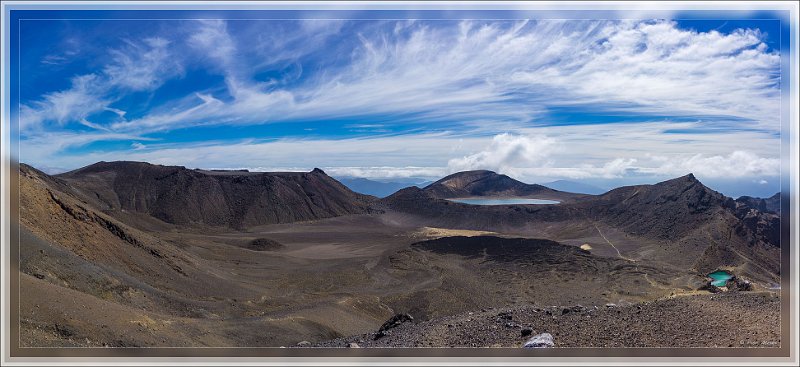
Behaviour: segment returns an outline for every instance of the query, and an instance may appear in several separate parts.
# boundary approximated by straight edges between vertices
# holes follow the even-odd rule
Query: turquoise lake
[[[708,276],[713,279],[711,283],[713,285],[719,287],[725,286],[727,281],[733,277],[733,275],[725,271],[715,271],[717,272],[710,273]]]
[[[500,199],[496,198],[464,198],[462,199],[447,199],[450,201],[467,204],[476,205],[499,205],[522,204],[558,204],[558,201],[550,200],[539,199],[521,198],[504,198]]]

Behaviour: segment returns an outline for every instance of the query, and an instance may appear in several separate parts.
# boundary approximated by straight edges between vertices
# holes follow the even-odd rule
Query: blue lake
[[[717,287],[722,287],[726,285],[727,280],[732,279],[733,275],[725,271],[718,271],[711,273],[708,275],[712,280],[711,284]]]
[[[519,198],[461,198],[459,199],[447,199],[450,201],[467,204],[476,205],[500,205],[523,204],[558,204],[558,201],[541,199]]]

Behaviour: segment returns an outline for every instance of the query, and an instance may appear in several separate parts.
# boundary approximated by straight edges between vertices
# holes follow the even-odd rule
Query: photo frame
[[[797,363],[798,79],[798,4],[791,2],[381,2],[69,2],[3,2],[2,71],[3,365],[108,363],[201,364],[655,364],[667,362],[789,364]]]

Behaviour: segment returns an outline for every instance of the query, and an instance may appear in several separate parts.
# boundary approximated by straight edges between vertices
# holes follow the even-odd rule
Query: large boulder
[[[550,348],[554,347],[554,343],[553,336],[548,333],[542,333],[536,335],[531,338],[524,344],[523,348]]]
[[[734,276],[726,282],[726,286],[731,292],[746,291],[753,291],[753,286],[751,282],[745,279],[738,277]]]
[[[697,289],[700,290],[705,290],[710,292],[711,293],[718,293],[722,291],[720,288],[712,284],[710,283],[712,282],[708,282],[702,286]]]

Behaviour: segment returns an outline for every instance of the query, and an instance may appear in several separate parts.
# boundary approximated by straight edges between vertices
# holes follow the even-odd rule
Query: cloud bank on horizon
[[[712,24],[656,20],[383,21],[345,20],[134,21],[125,23],[64,20],[21,23],[20,160],[41,168],[72,169],[101,160],[134,160],[208,168],[324,169],[335,174],[375,178],[402,177],[435,177],[459,170],[490,169],[533,182],[554,179],[655,179],[693,173],[702,178],[775,182],[780,172],[780,54],[774,45],[778,30],[764,20],[731,29],[708,29]]]

